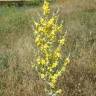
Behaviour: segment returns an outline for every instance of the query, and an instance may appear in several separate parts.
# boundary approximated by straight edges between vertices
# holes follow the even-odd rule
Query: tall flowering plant
[[[43,17],[39,19],[39,22],[34,21],[34,28],[35,38],[35,42],[39,51],[38,52],[38,56],[35,58],[37,58],[36,62],[38,63],[34,64],[34,67],[38,73],[38,74],[43,81],[44,79],[44,81],[46,85],[46,86],[45,90],[47,95],[50,96],[59,96],[61,93],[61,89],[58,89],[56,86],[57,81],[58,77],[60,77],[65,70],[66,66],[69,62],[69,58],[67,58],[64,60],[62,59],[61,50],[61,49],[65,42],[65,37],[63,36],[58,36],[59,33],[62,32],[63,25],[61,24],[63,23],[59,24],[58,23],[58,16],[56,15],[51,16],[51,12],[50,8],[49,3],[45,0],[42,9],[43,7]],[[62,64],[61,62],[62,60]]]

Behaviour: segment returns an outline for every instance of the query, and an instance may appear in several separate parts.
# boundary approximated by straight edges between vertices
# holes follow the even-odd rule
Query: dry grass
[[[44,83],[40,79],[34,70],[32,70],[32,64],[35,63],[35,56],[36,48],[34,44],[34,39],[31,26],[32,22],[32,17],[35,17],[37,20],[37,10],[40,11],[40,9],[38,8],[19,8],[21,9],[15,8],[10,8],[0,8],[0,96],[45,96],[44,89]],[[71,58],[70,56],[71,61],[67,68],[67,71],[60,77],[58,81],[57,86],[62,88],[63,92],[62,91],[62,96],[96,96],[96,8],[95,4],[96,0],[82,0],[82,2],[79,0],[70,0],[65,0],[65,2],[52,5],[55,8],[59,7],[61,8],[60,15],[60,20],[64,19],[64,31],[67,30],[68,32],[66,36],[66,44],[62,49],[63,56],[66,57],[69,53],[70,51]]]

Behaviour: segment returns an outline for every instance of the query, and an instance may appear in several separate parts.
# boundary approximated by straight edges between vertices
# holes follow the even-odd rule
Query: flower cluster
[[[35,64],[36,69],[37,68],[39,76],[45,81],[48,86],[47,90],[48,94],[57,94],[61,93],[61,89],[57,89],[56,86],[57,80],[60,75],[61,77],[62,72],[64,72],[67,64],[70,62],[69,58],[66,58],[65,62],[64,60],[62,65],[61,63],[60,65],[60,60],[62,60],[61,51],[61,49],[65,42],[65,37],[63,36],[59,38],[58,39],[58,35],[61,31],[62,32],[63,25],[62,24],[58,24],[57,22],[58,18],[58,16],[51,16],[50,12],[49,3],[46,1],[45,0],[43,7],[44,14],[42,15],[45,15],[41,18],[40,18],[39,22],[35,22],[34,20],[35,30],[34,28],[35,38],[35,42],[39,50],[39,52],[37,58],[37,64]]]
[[[46,15],[50,13],[49,3],[45,0],[43,7],[44,13],[44,15]]]

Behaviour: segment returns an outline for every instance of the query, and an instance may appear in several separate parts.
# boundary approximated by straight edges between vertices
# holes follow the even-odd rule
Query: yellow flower
[[[43,9],[44,11],[44,15],[46,15],[50,13],[49,3],[45,0],[44,1]]]
[[[44,79],[45,75],[43,74],[41,74],[41,78]]]
[[[57,51],[56,53],[55,51],[54,57],[56,58],[60,58],[61,57],[61,53]]]
[[[48,67],[48,71],[51,72],[52,72],[52,68],[50,67]]]
[[[43,32],[44,28],[43,30],[43,27],[38,27],[38,32]]]
[[[53,25],[54,24],[54,20],[55,20],[53,16],[48,22],[48,25]]]
[[[43,65],[47,62],[43,59],[41,61],[42,66]]]
[[[60,31],[61,31],[63,27],[62,23],[60,26],[57,26],[57,30]]]
[[[52,81],[52,85],[53,83],[55,86],[56,80],[57,79],[52,79],[51,83]]]
[[[41,25],[42,24],[44,23],[44,19],[42,17],[40,20]]]
[[[60,89],[56,91],[57,94],[61,94],[62,90]]]
[[[51,33],[48,34],[48,38],[52,41],[50,43],[55,40],[56,36],[55,30],[50,31],[52,32],[48,31]]]
[[[57,74],[56,74],[51,77],[51,81],[55,86],[55,84],[57,80]]]
[[[37,36],[35,40],[35,44],[36,43],[40,40],[40,36]]]
[[[58,64],[58,62],[54,62],[56,63],[53,63],[51,68],[55,68]]]
[[[42,65],[46,64],[46,61],[43,59],[38,58],[37,61],[37,63]]]
[[[68,56],[65,60],[64,65],[66,66],[70,61],[69,57]]]
[[[38,35],[35,40],[35,44],[36,42],[37,46],[41,46],[42,39],[41,41],[40,35]]]
[[[60,57],[62,55],[58,52],[56,53],[57,57]]]
[[[48,44],[46,44],[43,46],[45,50],[46,49],[49,47]]]
[[[53,88],[55,88],[55,84],[54,84],[50,82],[50,86]]]
[[[59,39],[60,45],[64,45],[65,39],[64,38],[60,40]]]

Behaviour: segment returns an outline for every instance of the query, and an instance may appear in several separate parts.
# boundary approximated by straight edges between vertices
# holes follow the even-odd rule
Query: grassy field
[[[41,12],[41,7],[33,7],[35,8],[29,7],[2,7],[4,6],[0,7],[0,96],[45,96],[44,89],[44,85],[42,81],[38,77],[36,73],[32,69],[32,64],[35,63],[35,58],[36,47],[34,43],[34,38],[32,30],[32,24],[33,24],[32,20],[33,18],[37,20],[38,18],[38,12],[42,13]],[[58,79],[57,87],[61,87],[63,91],[61,96],[96,96],[96,0],[81,0],[69,0],[61,0],[60,2],[53,4],[52,5],[53,10],[56,10],[56,8],[60,8],[60,16],[59,21],[64,20],[64,33],[67,29],[66,42],[65,46],[62,49],[63,56],[66,57],[70,52],[70,57],[71,61],[67,68],[66,72]]]

